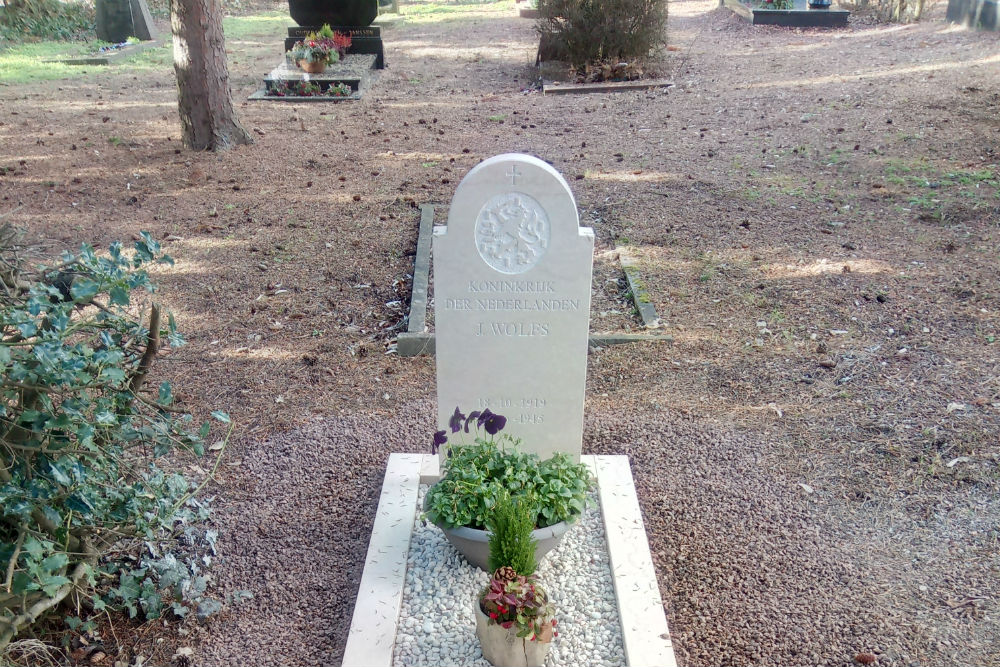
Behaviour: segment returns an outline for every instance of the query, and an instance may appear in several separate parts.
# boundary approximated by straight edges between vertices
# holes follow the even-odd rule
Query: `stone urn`
[[[550,625],[545,633],[534,640],[519,638],[513,630],[504,628],[498,624],[490,624],[488,616],[484,612],[477,597],[474,604],[476,619],[476,634],[480,642],[484,658],[496,667],[539,667],[543,666],[551,644],[553,633]]]
[[[327,24],[333,27],[368,27],[376,17],[378,12],[378,0],[289,0],[289,11],[292,19],[300,26],[318,27]]]

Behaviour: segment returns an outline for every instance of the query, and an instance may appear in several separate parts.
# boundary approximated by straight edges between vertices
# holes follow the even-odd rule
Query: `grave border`
[[[720,7],[726,7],[745,20],[753,25],[773,25],[785,27],[847,27],[850,12],[835,5],[825,10],[795,9],[777,10],[754,8],[746,6],[739,0],[720,0]]]
[[[391,667],[405,580],[406,565],[413,525],[419,484],[430,484],[439,479],[438,457],[434,455],[390,453],[389,459],[341,667]],[[676,667],[676,662],[628,457],[623,455],[582,455],[581,459],[596,477],[617,605],[621,621],[626,662],[629,667]]]
[[[161,46],[161,42],[158,38],[139,42],[135,44],[130,44],[120,49],[103,54],[88,55],[69,58],[48,60],[44,62],[53,62],[76,66],[86,66],[90,65],[101,66],[111,65],[136,55],[148,49]]]
[[[554,81],[543,81],[542,90],[543,94],[583,94],[621,92],[640,91],[673,87],[673,83],[664,79],[650,79],[648,80],[622,81],[615,81],[592,83],[562,83]]]
[[[422,204],[416,252],[407,331],[397,336],[396,353],[402,357],[411,357],[423,354],[435,355],[435,335],[426,331],[426,315],[428,304],[428,293],[431,245],[435,204]],[[630,288],[634,303],[646,328],[653,329],[661,326],[661,321],[643,285],[633,261],[620,255],[620,262]],[[661,334],[591,334],[588,339],[589,348],[649,341],[673,342],[672,336]]]

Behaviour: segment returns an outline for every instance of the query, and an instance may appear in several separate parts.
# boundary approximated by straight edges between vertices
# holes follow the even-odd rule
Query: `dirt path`
[[[1000,380],[998,299],[1000,51],[995,36],[949,28],[934,7],[931,21],[911,26],[853,24],[841,31],[752,28],[707,0],[671,2],[671,45],[662,66],[676,87],[660,92],[544,97],[534,89],[532,22],[516,19],[512,5],[407,4],[408,22],[385,31],[388,68],[363,102],[350,105],[239,104],[242,121],[254,131],[255,145],[222,156],[179,153],[173,77],[165,67],[138,75],[115,69],[82,79],[28,86],[0,99],[1,166],[0,213],[24,204],[14,217],[52,247],[155,233],[178,262],[157,277],[191,344],[166,356],[158,368],[190,406],[227,409],[241,427],[215,488],[220,554],[215,573],[221,590],[251,589],[256,598],[200,628],[172,626],[154,657],[166,662],[177,645],[192,644],[195,664],[338,664],[387,452],[424,450],[433,412],[433,358],[403,359],[386,353],[404,313],[421,202],[447,203],[461,177],[482,158],[509,150],[538,154],[566,175],[602,254],[622,248],[636,258],[673,344],[609,348],[590,355],[585,450],[631,455],[678,656],[690,665],[850,664],[859,653],[874,652],[882,664],[997,664]],[[277,32],[230,41],[234,96],[243,100],[280,56]],[[595,331],[633,326],[624,314],[603,322],[597,313]],[[139,653],[157,645],[139,636]]]

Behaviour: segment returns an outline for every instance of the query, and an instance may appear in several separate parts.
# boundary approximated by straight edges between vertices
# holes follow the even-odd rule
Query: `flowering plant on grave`
[[[336,62],[344,57],[351,44],[351,36],[333,31],[328,24],[324,24],[318,32],[310,33],[302,40],[296,42],[288,53],[291,60],[296,63],[300,61],[329,63]]]
[[[756,7],[761,9],[788,10],[794,9],[794,0],[758,0],[755,4]]]
[[[332,84],[324,91],[321,85],[315,82],[303,81],[286,81],[275,84],[267,94],[278,97],[349,97],[353,91],[349,86],[343,83]]]
[[[498,625],[515,633],[517,637],[532,641],[549,642],[559,633],[554,630],[557,624],[554,606],[549,600],[546,592],[539,583],[535,575],[524,576],[517,574],[512,568],[506,567],[495,570],[488,586],[480,593],[480,604],[483,611],[489,618],[489,623]]]
[[[558,453],[543,461],[536,455],[519,451],[520,441],[507,434],[498,435],[506,425],[506,418],[487,409],[464,415],[457,406],[449,421],[450,433],[468,433],[474,424],[477,432],[481,429],[490,437],[476,436],[473,444],[455,444],[448,447],[448,453],[442,465],[443,477],[427,493],[424,515],[437,525],[449,529],[465,526],[483,530],[499,498],[506,494],[515,499],[524,498],[536,508],[535,525],[540,528],[562,522],[573,523],[586,507],[587,495],[593,486],[593,480],[585,464],[575,463],[566,453]],[[432,454],[448,442],[447,430],[441,430],[434,434]]]

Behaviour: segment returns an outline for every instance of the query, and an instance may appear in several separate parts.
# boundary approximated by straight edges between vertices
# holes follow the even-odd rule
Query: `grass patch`
[[[0,52],[0,83],[20,85],[34,81],[64,79],[79,76],[83,70],[91,71],[97,66],[87,67],[73,66],[57,62],[44,62],[53,59],[76,57],[88,54],[96,50],[95,43],[77,42],[45,41],[47,42],[26,43],[15,45]]]
[[[476,15],[493,14],[508,12],[512,13],[514,8],[514,0],[497,0],[492,2],[476,0],[458,0],[451,2],[422,2],[418,1],[401,4],[400,11],[407,21],[417,23],[469,18]]]
[[[223,18],[223,28],[227,44],[227,46],[239,41],[265,41],[269,44],[273,43],[274,38],[283,39],[286,34],[287,27],[292,23],[287,11],[282,12],[274,11],[247,16],[234,16]]]

